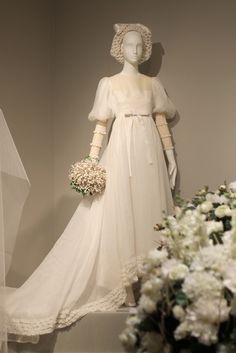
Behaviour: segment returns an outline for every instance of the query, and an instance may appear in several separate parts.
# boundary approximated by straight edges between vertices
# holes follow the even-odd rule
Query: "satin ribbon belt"
[[[125,114],[125,117],[133,117],[131,116],[138,117],[148,117],[153,115],[151,114]]]
[[[132,114],[124,114],[125,118],[135,117],[134,118],[136,119],[127,119],[129,123],[128,124],[126,129],[127,137],[127,146],[128,158],[129,174],[130,178],[132,176],[131,163],[131,138],[133,135],[133,121],[137,119],[140,123],[140,128],[142,128],[145,136],[144,141],[144,142],[146,146],[145,151],[146,159],[148,164],[153,164],[151,149],[150,142],[150,137],[148,134],[148,126],[146,126],[145,119],[142,118],[145,117],[152,117],[152,114],[134,114],[130,113]]]

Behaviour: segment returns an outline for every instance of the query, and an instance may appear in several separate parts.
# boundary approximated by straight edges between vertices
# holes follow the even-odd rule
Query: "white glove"
[[[89,155],[89,157],[93,160],[98,162],[99,160],[99,154],[101,149],[104,136],[105,134],[106,136],[106,122],[100,121],[98,121],[96,125],[95,130],[92,132],[94,133],[93,138],[91,144],[90,142],[91,147]]]
[[[171,189],[174,189],[175,185],[176,178],[177,172],[177,167],[174,154],[174,150],[172,149],[167,149],[169,150],[165,150],[166,156],[168,160],[168,171],[170,183]]]
[[[169,130],[167,121],[164,113],[156,113],[155,118],[155,122],[161,138],[164,151],[165,151],[168,162],[168,171],[170,182],[171,189],[174,189],[176,179],[177,171],[177,167],[174,154],[174,149],[172,141],[171,134]]]

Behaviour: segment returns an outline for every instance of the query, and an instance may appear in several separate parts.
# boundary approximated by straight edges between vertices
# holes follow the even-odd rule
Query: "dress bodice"
[[[115,116],[117,117],[122,116],[128,114],[150,114],[153,112],[152,87],[151,78],[147,76],[140,74],[125,74],[121,73],[110,77],[109,81],[111,92],[111,106]]]
[[[164,113],[169,117],[174,117],[176,110],[173,104],[167,95],[162,85],[157,77],[150,77],[140,73],[134,74],[128,74],[120,72],[121,73],[108,77],[102,78],[99,83],[96,94],[93,108],[89,115],[89,120],[100,120],[105,121],[111,118],[118,118],[126,115],[127,114],[145,114],[149,115],[157,112]]]

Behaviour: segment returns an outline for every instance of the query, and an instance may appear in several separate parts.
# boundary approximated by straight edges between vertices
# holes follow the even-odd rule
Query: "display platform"
[[[123,353],[124,351],[118,337],[124,328],[129,309],[124,307],[115,312],[98,312],[86,315],[84,318],[78,321],[73,325],[71,327],[64,330],[59,330],[51,334],[42,336],[38,344],[9,343],[9,353]]]

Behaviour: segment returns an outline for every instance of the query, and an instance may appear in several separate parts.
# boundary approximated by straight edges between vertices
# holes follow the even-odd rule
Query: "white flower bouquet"
[[[162,235],[164,240],[159,248],[151,251],[144,264],[144,276],[142,280],[141,295],[138,306],[128,318],[127,325],[120,338],[127,352],[147,352],[152,353],[177,352],[192,352],[196,353],[213,352],[236,352],[236,193],[222,184],[216,192],[210,192],[206,186],[188,203],[178,197],[178,205],[174,216],[168,216],[158,229],[162,228]]]
[[[81,193],[83,196],[88,195],[92,196],[96,194],[100,193],[105,189],[106,181],[106,170],[102,166],[98,164],[98,161],[86,156],[83,160],[72,165],[69,171],[69,178],[71,187],[77,192]]]

